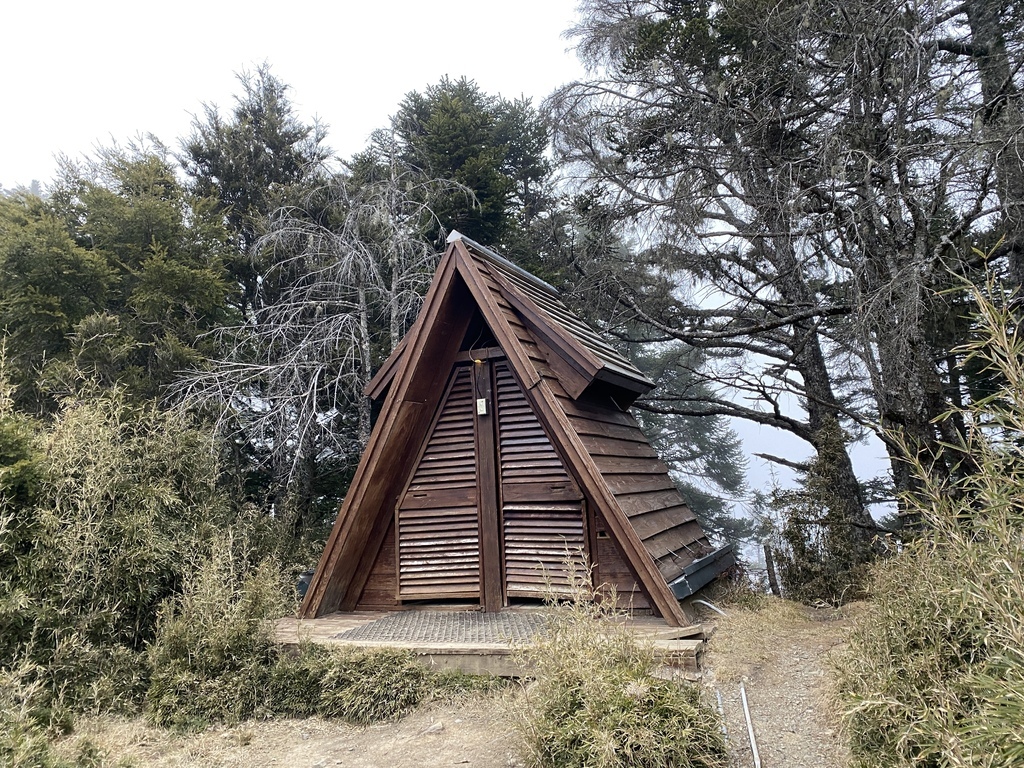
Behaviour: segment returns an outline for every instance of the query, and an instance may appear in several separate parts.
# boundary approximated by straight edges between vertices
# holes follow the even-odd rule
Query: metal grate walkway
[[[394,613],[374,621],[334,635],[333,639],[350,641],[419,643],[490,644],[507,644],[511,642],[522,642],[543,631],[545,623],[544,614],[529,612],[513,612],[485,613],[477,611],[419,611],[414,610]]]

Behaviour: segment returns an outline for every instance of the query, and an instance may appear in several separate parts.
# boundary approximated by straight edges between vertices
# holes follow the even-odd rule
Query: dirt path
[[[447,768],[454,765],[487,768],[512,768],[519,765],[515,758],[515,737],[498,698],[471,699],[459,705],[428,705],[396,723],[359,727],[314,718],[245,723],[232,728],[215,728],[199,734],[178,734],[144,725],[138,720],[116,720],[106,717],[78,723],[72,750],[86,738],[106,755],[104,765],[155,766],[161,768],[258,768],[277,766],[292,768]]]
[[[844,768],[849,758],[830,709],[827,655],[842,643],[849,617],[830,609],[818,610],[772,600],[767,607],[755,612],[731,608],[729,618],[719,620],[705,660],[704,683],[721,694],[733,768],[750,768],[754,765],[740,693],[740,681],[744,683],[762,768]]]

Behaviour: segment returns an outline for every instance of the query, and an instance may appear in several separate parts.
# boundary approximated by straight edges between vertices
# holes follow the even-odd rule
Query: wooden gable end
[[[356,607],[400,607],[403,602],[473,600],[486,606],[499,606],[520,598],[537,598],[568,591],[571,573],[578,579],[583,572],[584,554],[594,562],[584,497],[546,433],[509,364],[500,351],[494,348],[458,356],[446,395],[430,428],[410,479],[398,505],[395,524],[388,531]],[[484,413],[476,412],[476,395],[484,395]],[[488,521],[494,519],[500,528],[488,529]],[[494,538],[490,546],[483,541],[489,532]],[[634,588],[632,579],[623,594]],[[649,605],[643,598],[636,607]],[[481,461],[489,454],[494,462]]]
[[[454,232],[449,241],[483,268],[488,281],[500,287],[501,301],[515,309],[518,319],[549,352],[547,362],[557,374],[564,389],[575,399],[596,383],[616,389],[618,402],[627,407],[639,396],[653,388],[653,383],[565,305],[554,288],[516,266],[488,248]],[[404,339],[364,389],[364,393],[376,400],[385,393],[405,352]]]
[[[686,618],[669,584],[688,563],[708,549],[706,538],[633,418],[586,381],[594,382],[594,350],[580,351],[577,336],[545,327],[545,314],[534,312],[522,293],[486,254],[480,255],[456,239],[442,259],[416,324],[368,388],[385,400],[302,607],[304,618],[368,605],[397,606],[404,600],[479,598],[486,611],[498,607],[510,596],[540,596],[544,583],[563,580],[567,552],[587,552],[596,563],[598,580],[612,583],[639,607],[648,604],[671,624],[685,624]],[[467,346],[485,327],[490,346],[485,354]],[[477,409],[494,402],[493,415]],[[625,391],[611,381],[612,392]]]

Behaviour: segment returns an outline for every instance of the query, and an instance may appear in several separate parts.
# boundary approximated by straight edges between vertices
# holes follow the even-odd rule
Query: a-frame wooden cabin
[[[678,598],[692,591],[687,576],[713,557],[706,537],[627,407],[654,384],[566,308],[553,288],[484,247],[455,233],[440,263],[416,323],[367,388],[367,394],[383,401],[376,424],[303,602],[301,616],[311,618],[339,610],[395,609],[424,602],[467,603],[492,612],[565,583],[566,556],[588,556],[596,586],[614,585],[622,601],[662,616],[671,626],[687,623]]]

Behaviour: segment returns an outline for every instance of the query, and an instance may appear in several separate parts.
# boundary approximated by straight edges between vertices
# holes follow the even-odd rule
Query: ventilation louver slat
[[[550,594],[563,594],[568,590],[570,571],[576,569],[578,577],[583,575],[585,543],[582,495],[567,473],[563,464],[506,362],[495,363],[499,436],[499,459],[503,501],[502,516],[505,586],[508,597],[540,597]]]

